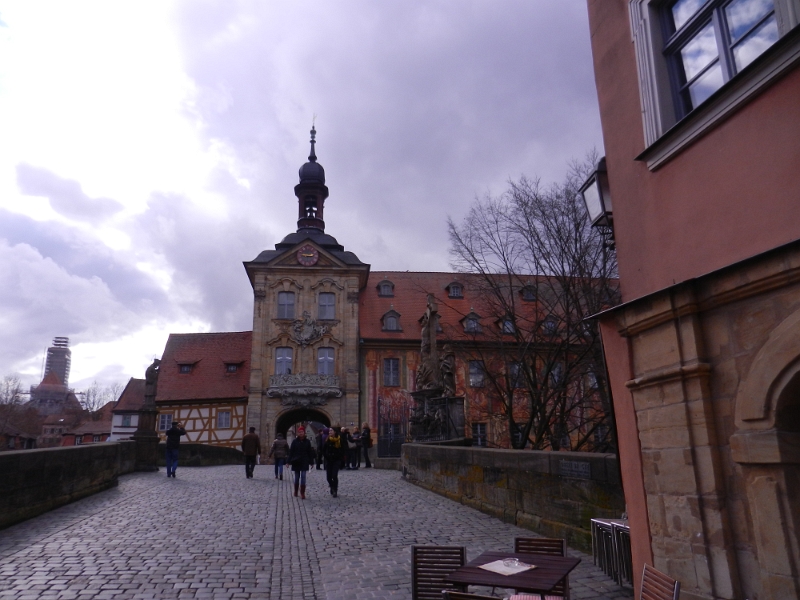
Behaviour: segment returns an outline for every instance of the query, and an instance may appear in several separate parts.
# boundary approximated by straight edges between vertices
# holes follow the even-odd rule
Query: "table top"
[[[447,582],[465,585],[479,585],[512,588],[520,591],[533,592],[548,592],[581,562],[576,558],[524,553],[517,553],[506,551],[490,551],[482,554],[464,566],[455,571],[445,578]],[[502,575],[479,567],[494,561],[507,558],[516,558],[525,563],[535,565],[536,568],[512,575]]]

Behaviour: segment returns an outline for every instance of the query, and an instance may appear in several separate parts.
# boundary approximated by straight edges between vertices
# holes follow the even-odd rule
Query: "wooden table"
[[[464,566],[455,571],[444,579],[448,582],[463,585],[476,585],[510,588],[526,592],[549,592],[554,586],[571,572],[581,561],[576,558],[511,552],[505,551],[490,551],[482,554]],[[502,575],[479,567],[483,565],[507,558],[516,558],[525,563],[534,565],[537,567],[514,575]]]

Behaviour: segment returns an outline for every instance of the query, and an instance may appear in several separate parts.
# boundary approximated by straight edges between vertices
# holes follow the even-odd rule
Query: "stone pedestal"
[[[140,412],[139,419],[139,425],[136,431],[132,437],[136,444],[136,451],[135,470],[151,472],[158,471],[157,460],[158,462],[158,451],[159,437],[155,430],[155,426],[157,411],[153,409],[146,409]]]
[[[416,405],[410,425],[410,435],[414,441],[437,440],[445,440],[464,437],[465,418],[463,397],[442,396],[442,388],[415,391],[411,393]]]

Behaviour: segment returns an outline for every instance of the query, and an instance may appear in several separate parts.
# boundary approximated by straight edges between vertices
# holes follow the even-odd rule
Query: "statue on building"
[[[312,318],[308,311],[304,311],[301,319],[295,320],[292,326],[293,338],[297,343],[304,347],[320,339],[328,330],[327,326],[319,324]]]

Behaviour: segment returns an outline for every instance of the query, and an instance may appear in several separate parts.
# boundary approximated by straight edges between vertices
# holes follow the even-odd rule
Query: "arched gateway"
[[[271,250],[262,251],[253,261],[243,263],[254,291],[254,311],[250,381],[247,411],[247,425],[255,427],[264,441],[300,421],[314,421],[327,424],[359,422],[359,293],[366,286],[370,267],[324,232],[324,204],[328,194],[323,167],[317,161],[315,150],[315,130],[311,129],[310,160],[299,169],[300,182],[293,188],[298,204],[297,231],[288,235]]]

